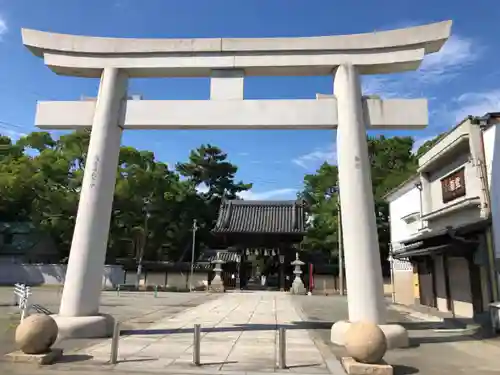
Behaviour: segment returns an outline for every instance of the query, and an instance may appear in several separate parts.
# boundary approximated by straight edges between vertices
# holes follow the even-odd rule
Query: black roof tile
[[[198,262],[202,262],[211,263],[217,259],[217,254],[219,255],[219,259],[227,263],[240,262],[240,256],[239,251],[207,249],[202,252],[199,257]]]
[[[219,212],[219,216],[213,231],[217,233],[264,233],[283,234],[290,233],[300,234],[305,233],[306,229],[305,224],[306,221],[304,203],[302,200],[294,201],[256,201],[234,200],[227,200],[222,202]]]

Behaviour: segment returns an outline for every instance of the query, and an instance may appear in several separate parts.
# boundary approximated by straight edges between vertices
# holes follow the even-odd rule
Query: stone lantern
[[[214,269],[215,275],[211,282],[209,290],[212,292],[221,293],[225,292],[224,286],[223,279],[222,281],[221,274],[222,270],[221,266],[224,262],[224,261],[220,259],[220,254],[221,253],[217,252],[217,258],[211,262],[215,265]]]
[[[291,263],[295,268],[293,272],[295,276],[295,277],[292,284],[291,291],[292,294],[304,294],[306,293],[306,289],[300,276],[302,273],[301,268],[305,263],[300,260],[299,258],[299,254],[300,253],[296,252],[296,259],[292,262]]]

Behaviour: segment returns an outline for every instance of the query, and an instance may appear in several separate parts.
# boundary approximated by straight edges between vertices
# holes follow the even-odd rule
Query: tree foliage
[[[252,185],[234,181],[237,167],[229,162],[225,153],[215,146],[203,145],[198,149],[192,151],[188,162],[177,164],[178,173],[156,159],[152,152],[138,150],[132,147],[122,147],[120,153],[107,254],[107,262],[122,257],[135,257],[140,249],[144,254],[144,259],[155,260],[178,260],[191,246],[191,233],[193,218],[199,222],[201,242],[211,242],[210,230],[217,215],[220,199],[224,196],[232,198],[239,192],[249,189]],[[54,139],[47,132],[34,132],[13,143],[9,137],[0,136],[0,214],[3,221],[20,222],[25,221],[32,222],[40,230],[50,234],[56,243],[61,261],[68,258],[90,137],[89,133],[75,132]],[[200,193],[196,188],[204,183],[209,188],[207,193]]]
[[[107,261],[112,262],[117,258],[133,258],[140,254],[149,260],[173,260],[186,259],[190,250],[193,220],[197,219],[199,247],[210,246],[213,241],[210,231],[215,222],[222,199],[238,199],[238,193],[251,189],[252,184],[236,181],[237,166],[229,162],[227,154],[214,145],[204,144],[191,152],[187,161],[177,164],[174,171],[168,165],[157,160],[152,152],[124,146],[120,151],[107,254]],[[0,135],[0,216],[4,222],[31,222],[41,231],[49,234],[55,240],[61,260],[68,259],[90,137],[88,133],[74,132],[55,139],[47,132],[34,132],[14,142],[8,137]],[[409,137],[381,138],[368,138],[368,143],[378,232],[382,259],[387,257],[389,239],[388,206],[382,198],[385,193],[394,188],[415,173],[418,157],[432,146],[439,138],[424,143],[416,153],[412,153],[415,141]],[[298,195],[308,203],[309,223],[308,231],[302,246],[308,250],[321,251],[333,258],[337,257],[338,242],[338,195],[332,188],[337,185],[337,166],[325,163],[314,173],[304,176],[304,188]]]
[[[384,194],[398,186],[416,172],[418,156],[428,150],[437,140],[439,136],[421,146],[416,154],[412,153],[414,142],[412,137],[398,137],[388,138],[382,136],[375,138],[368,137],[368,147],[371,164],[371,173],[380,249],[382,261],[388,257],[388,245],[390,241],[388,204],[383,200]],[[309,174],[304,177],[304,189],[299,193],[299,197],[305,199],[308,204],[308,211],[310,216],[308,231],[303,243],[305,249],[324,252],[334,258],[338,257],[338,197],[336,192],[332,192],[331,188],[337,186],[337,166],[325,163],[313,174]]]

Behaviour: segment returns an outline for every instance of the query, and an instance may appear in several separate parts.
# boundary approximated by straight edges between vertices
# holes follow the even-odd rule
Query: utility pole
[[[141,276],[142,276],[142,266],[143,258],[148,236],[148,221],[150,216],[149,207],[150,202],[147,198],[145,201],[144,208],[145,215],[143,228],[144,230],[141,236],[136,239],[137,252],[136,253],[137,264],[136,283],[136,289],[139,289]]]
[[[191,292],[193,289],[193,282],[192,284],[194,269],[194,264],[196,237],[196,232],[198,228],[197,225],[197,220],[193,218],[192,233],[192,249],[191,260],[190,277],[190,281],[189,283]]]
[[[337,193],[338,199],[338,203],[337,201],[338,207],[338,251],[339,273],[339,281],[340,295],[345,295],[344,280],[344,272],[343,249],[343,242],[342,225],[341,214],[340,199],[340,195],[341,194]]]
[[[339,283],[340,295],[345,295],[344,280],[344,272],[343,249],[343,239],[342,228],[341,211],[340,196],[340,192],[338,186],[336,188],[337,197],[338,221],[338,257],[339,279]]]
[[[388,260],[390,263],[391,286],[391,291],[392,303],[396,303],[395,288],[394,282],[395,284],[394,275],[394,263],[393,252],[392,243],[390,243],[389,246],[389,253]]]
[[[341,215],[341,211],[340,190],[338,184],[329,188],[326,193],[329,199],[333,198],[333,194],[337,194],[337,201],[336,203],[337,207],[338,229],[337,227],[338,241],[338,258],[339,280],[339,285],[340,295],[345,295],[344,278],[344,266],[343,243],[342,224]]]

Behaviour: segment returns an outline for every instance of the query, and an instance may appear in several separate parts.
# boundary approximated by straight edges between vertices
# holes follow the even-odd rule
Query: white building
[[[486,315],[489,303],[498,299],[498,274],[495,265],[500,257],[500,193],[494,186],[500,182],[500,139],[496,135],[496,123],[500,122],[500,113],[490,113],[482,117],[468,117],[440,139],[432,148],[419,157],[417,174],[386,195],[386,199],[389,203],[392,253],[394,259],[392,263],[395,301],[400,303],[409,304],[417,303],[459,316],[479,318]]]

